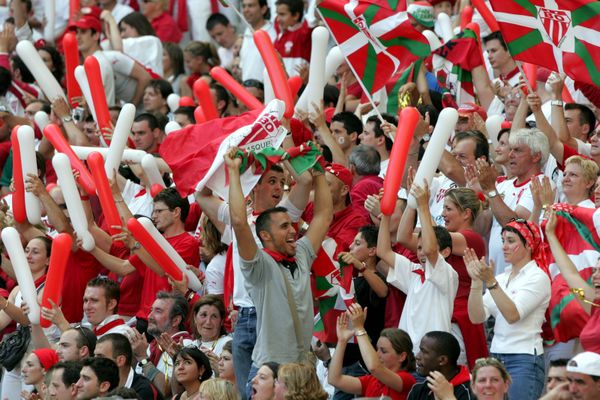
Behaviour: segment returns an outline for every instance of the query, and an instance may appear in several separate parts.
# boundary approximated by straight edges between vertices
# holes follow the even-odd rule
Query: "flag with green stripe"
[[[396,115],[399,110],[399,92],[403,85],[411,82],[415,82],[423,61],[422,59],[418,59],[405,69],[395,73],[386,84],[385,88],[388,96],[386,108],[386,112],[392,115]]]
[[[351,68],[366,92],[372,94],[383,88],[390,79],[397,71],[405,69],[412,62],[419,58],[428,56],[430,52],[429,44],[426,38],[412,27],[405,9],[405,2],[398,0],[325,0],[317,7],[323,20],[334,37]]]
[[[491,0],[490,2],[504,38],[514,59],[542,66],[566,74],[575,80],[600,86],[600,2],[593,0],[517,0],[513,1]]]
[[[570,258],[576,266],[582,278],[589,282],[594,268],[600,255],[600,237],[594,221],[598,221],[600,217],[600,212],[595,209],[573,206],[566,204],[556,204],[552,206],[556,210],[557,220],[556,235]],[[548,311],[549,320],[555,340],[559,342],[565,342],[579,336],[589,317],[571,292],[570,288],[562,276],[558,267],[548,247],[547,257],[550,263],[549,268],[552,279],[552,287],[551,298]]]

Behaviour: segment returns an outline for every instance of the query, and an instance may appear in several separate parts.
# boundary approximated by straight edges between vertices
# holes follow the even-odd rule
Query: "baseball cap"
[[[433,7],[434,6],[438,4],[443,3],[445,1],[449,1],[452,7],[454,7],[456,2],[456,0],[429,0],[429,1]]]
[[[433,8],[429,2],[425,1],[416,1],[408,6],[407,11],[409,15],[413,18],[420,24],[431,29],[434,25]]]
[[[460,117],[467,117],[471,114],[476,113],[478,113],[483,120],[485,121],[487,118],[487,114],[484,108],[472,102],[467,102],[463,104],[458,108],[458,113]]]
[[[567,371],[572,372],[580,373],[593,376],[600,376],[600,354],[595,353],[587,351],[578,354],[569,361],[567,365]]]
[[[70,23],[67,29],[69,31],[76,30],[77,28],[82,29],[92,29],[98,32],[102,32],[102,23],[100,19],[100,15],[102,11],[99,7],[91,6],[93,7],[84,7],[81,9],[79,18]]]
[[[340,164],[336,163],[332,163],[324,169],[325,171],[330,173],[334,175],[346,185],[351,189],[353,181],[353,176],[351,172],[344,166]]]

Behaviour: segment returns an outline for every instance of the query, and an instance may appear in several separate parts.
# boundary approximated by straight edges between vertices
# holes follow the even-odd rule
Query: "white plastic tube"
[[[165,134],[168,135],[172,132],[182,129],[182,127],[175,121],[169,121],[165,126]]]
[[[313,31],[311,37],[312,40],[311,55],[309,67],[309,80],[305,89],[297,103],[296,110],[313,111],[312,102],[319,106],[323,98],[323,92],[327,77],[325,75],[325,67],[328,39],[329,41],[329,33],[326,27],[318,26]]]
[[[21,125],[17,131],[17,136],[19,144],[19,148],[24,187],[28,178],[28,174],[32,174],[37,176],[38,172],[35,150],[35,137],[33,129],[27,125]],[[33,193],[25,191],[25,200],[27,219],[33,226],[41,222],[41,206],[39,198]]]
[[[504,119],[501,115],[490,115],[485,122],[486,130],[494,148],[498,146],[498,133],[500,132],[502,123],[503,123]]]
[[[49,119],[49,115],[43,111],[37,111],[34,116],[34,120],[39,129],[43,132],[44,128],[50,123]]]
[[[413,181],[418,185],[422,185],[425,179],[429,185],[441,159],[443,152],[458,119],[458,113],[456,109],[450,108],[444,108],[440,114],[434,130],[431,136],[431,139],[426,149]],[[417,205],[413,196],[409,194],[408,201],[409,207],[416,209]]]
[[[44,39],[48,42],[53,43],[55,39],[56,10],[55,0],[44,0],[44,6],[45,22],[43,34],[44,34]]]
[[[264,96],[264,104],[268,104],[271,100],[275,99],[275,95],[273,89],[267,69],[265,68],[263,71]]]
[[[31,42],[27,40],[21,40],[16,47],[16,51],[20,58],[24,62],[31,73],[47,98],[50,102],[59,97],[66,99],[66,97],[62,88],[56,79],[52,74]]]
[[[89,230],[88,224],[86,216],[75,181],[68,156],[62,153],[58,153],[54,155],[52,162],[58,178],[58,183],[62,191],[63,196],[69,212],[70,221],[78,237],[83,241],[82,246],[85,251],[91,251],[95,246],[95,241]]]
[[[32,324],[39,325],[40,321],[40,309],[37,298],[37,292],[35,287],[33,278],[20,238],[19,234],[15,228],[11,227],[7,227],[2,230],[1,235],[2,240],[10,258],[23,300],[26,302],[29,308],[28,318]]]
[[[177,266],[188,279],[188,287],[196,292],[202,290],[202,285],[197,276],[187,269],[187,264],[179,254],[165,238],[155,227],[150,219],[146,218],[140,218],[139,221],[142,225],[160,246],[175,263]]]
[[[426,37],[430,45],[431,51],[433,51],[440,47],[441,47],[442,44],[437,36],[433,31],[429,30],[426,30],[421,33]]]
[[[438,14],[437,20],[441,29],[441,32],[444,43],[448,42],[452,37],[453,35],[452,26],[450,18],[447,14],[442,12],[443,13]]]
[[[146,154],[142,159],[141,164],[143,169],[146,176],[147,184],[149,187],[155,184],[165,187],[165,185],[158,167],[155,157],[151,154]]]
[[[119,166],[123,158],[123,154],[130,134],[132,125],[135,117],[136,107],[132,104],[128,104],[123,105],[118,117],[110,144],[108,153],[105,159],[105,169],[107,177],[112,178],[114,172]]]
[[[84,68],[81,64],[75,68],[74,74],[76,79],[81,89],[83,96],[90,111],[90,112],[97,124],[97,120],[93,101],[86,73]]]
[[[71,147],[78,158],[85,161],[90,154],[95,151],[100,153],[105,160],[110,150],[111,149],[104,147],[99,147],[77,146],[71,146]],[[137,163],[141,163],[142,158],[147,154],[144,150],[130,149],[125,149],[122,155],[122,161],[127,161]]]
[[[338,46],[334,46],[336,47],[331,48],[326,58],[325,65],[325,82],[334,75],[337,69],[342,63],[344,61],[344,57],[341,51]]]

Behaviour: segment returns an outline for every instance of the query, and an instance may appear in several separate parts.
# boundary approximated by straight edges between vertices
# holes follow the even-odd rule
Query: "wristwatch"
[[[498,194],[496,190],[492,190],[488,192],[486,193],[488,194],[486,194],[488,198],[492,198],[498,196]]]
[[[551,103],[552,106],[560,106],[560,107],[564,106],[564,102],[561,100],[552,100]]]
[[[138,366],[139,364],[142,368],[150,362],[149,359],[145,358],[147,359],[143,359],[139,361]]]
[[[67,116],[62,118],[61,119],[63,123],[68,123],[73,121],[73,118],[71,116]]]
[[[424,143],[426,143],[430,141],[431,139],[431,135],[428,133],[424,135],[421,140]]]

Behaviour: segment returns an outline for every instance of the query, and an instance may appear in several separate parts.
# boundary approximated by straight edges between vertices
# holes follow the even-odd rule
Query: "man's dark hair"
[[[52,62],[53,66],[53,70],[51,70],[52,75],[55,77],[58,82],[62,81],[64,74],[64,62],[62,57],[58,50],[54,46],[48,45],[42,46],[44,47],[37,48],[38,52],[41,50],[46,51],[50,55]]]
[[[4,96],[11,85],[12,81],[12,76],[11,72],[7,69],[3,67],[0,67],[0,96]]]
[[[109,359],[105,358],[95,358],[89,357],[83,360],[83,366],[86,366],[93,370],[97,378],[99,383],[106,382],[110,382],[109,391],[115,389],[119,384],[119,371],[117,366],[115,362]]]
[[[329,104],[333,104],[334,108],[338,101],[340,91],[339,90],[336,86],[328,84],[326,84],[324,88],[323,99],[323,101],[326,108]],[[360,131],[359,134],[361,133]]]
[[[425,337],[432,338],[434,342],[433,351],[439,356],[445,356],[448,358],[448,362],[450,366],[457,366],[458,359],[460,355],[460,346],[458,340],[451,333],[440,331],[431,331],[426,333]]]
[[[228,108],[231,101],[230,95],[227,91],[223,86],[219,84],[214,83],[210,85],[211,89],[215,89],[215,94],[216,102],[222,101],[226,102],[222,112],[226,112]]]
[[[183,198],[179,195],[178,191],[174,188],[170,187],[163,190],[156,195],[153,200],[155,204],[158,202],[162,202],[172,211],[179,206],[180,210],[180,221],[185,222],[189,212],[189,203],[187,198]]]
[[[255,225],[256,230],[256,234],[257,234],[262,244],[264,245],[263,239],[260,235],[260,231],[265,231],[271,233],[270,227],[271,223],[271,215],[275,213],[287,213],[287,208],[283,207],[274,207],[268,209],[264,211],[257,217]]]
[[[456,133],[454,141],[457,143],[463,140],[468,139],[473,139],[476,145],[475,150],[475,158],[478,159],[481,157],[485,157],[486,160],[489,160],[489,144],[487,139],[483,133],[477,130],[470,130]]]
[[[276,5],[277,6],[282,5],[286,5],[288,8],[293,17],[296,13],[299,17],[298,21],[301,21],[304,13],[304,4],[303,0],[277,0]]]
[[[429,120],[430,126],[436,126],[439,116],[439,109],[434,106],[435,105],[427,104],[419,104],[418,106],[417,104],[417,109],[423,118],[425,118],[427,113],[429,114]]]
[[[449,232],[445,227],[439,226],[433,226],[434,232],[438,243],[439,251],[440,252],[447,248],[452,250],[452,240],[451,236]],[[418,237],[421,238],[421,232],[419,232]]]
[[[549,367],[566,367],[569,361],[569,359],[561,358],[559,359],[555,359],[550,361],[549,363]]]
[[[353,112],[344,111],[333,115],[331,122],[340,122],[346,130],[349,136],[352,132],[357,134],[357,136],[361,134],[363,130],[363,125],[359,117],[357,117]]]
[[[21,80],[26,83],[32,84],[35,83],[35,78],[28,68],[24,62],[17,54],[12,57],[13,70],[17,70],[20,72]]]
[[[173,114],[182,114],[186,116],[194,125],[195,123],[195,117],[194,112],[195,108],[190,106],[183,106],[185,107],[180,107],[175,110]]]
[[[160,128],[159,122],[157,118],[154,114],[150,113],[142,113],[135,117],[134,122],[138,122],[147,121],[148,124],[151,130],[155,129]]]
[[[171,292],[159,291],[156,295],[156,299],[168,300],[172,300],[172,305],[169,314],[169,320],[171,321],[178,316],[180,316],[181,320],[177,328],[181,331],[187,330],[186,325],[186,321],[188,316],[189,310],[189,305],[185,297],[180,294],[175,292]]]
[[[111,399],[137,399],[142,400],[142,399],[137,393],[134,389],[131,388],[119,387],[107,393],[107,397]]]
[[[359,231],[362,235],[363,240],[364,239],[367,244],[368,247],[376,247],[377,245],[378,231],[378,227],[374,225],[366,225],[360,228],[359,227]]]
[[[579,117],[579,122],[581,125],[585,124],[589,124],[589,130],[588,135],[592,134],[596,125],[596,119],[595,115],[590,108],[582,104],[576,103],[566,103],[565,106],[565,110],[580,110]]]
[[[112,280],[107,277],[101,276],[93,278],[87,283],[86,287],[96,287],[103,288],[107,303],[108,302],[114,299],[117,303],[117,306],[115,308],[115,313],[116,313],[120,299],[120,288],[118,283]]]
[[[208,17],[206,24],[206,30],[209,31],[216,27],[219,24],[224,26],[225,27],[229,26],[230,22],[228,18],[224,15],[220,13],[214,13]]]
[[[385,145],[387,152],[391,151],[393,144],[393,140],[386,135],[381,127],[382,123],[378,116],[372,116],[367,119],[366,123],[373,123],[373,129],[376,139],[383,136],[385,139]],[[389,114],[382,114],[382,118],[387,122],[397,126],[398,120],[393,116]]]
[[[160,93],[162,97],[166,100],[169,95],[173,93],[173,89],[171,83],[163,79],[151,79],[148,84],[147,87],[152,87],[155,91]]]
[[[103,337],[99,338],[97,343],[110,342],[112,347],[112,358],[115,358],[119,356],[124,356],[126,360],[125,363],[128,368],[132,365],[133,355],[132,347],[130,342],[128,338],[122,334],[118,333],[111,333],[101,336]]]
[[[59,362],[51,366],[47,372],[48,375],[54,372],[54,371],[62,369],[63,370],[62,377],[62,381],[65,386],[68,387],[74,384],[79,380],[80,376],[80,371],[83,365],[79,362],[71,361],[66,361],[62,362]]]
[[[489,35],[485,36],[482,40],[485,46],[489,41],[494,40],[498,40],[503,48],[505,49],[503,50],[508,50],[506,43],[500,31],[495,31],[497,32],[494,32]]]
[[[510,128],[503,128],[498,132],[497,137],[497,141],[499,142],[501,137],[506,133],[508,133],[510,136]]]
[[[263,19],[268,20],[269,20],[271,16],[270,13],[270,8],[267,3],[267,0],[258,0],[258,4],[260,8],[267,6],[266,11],[263,15]]]
[[[96,346],[97,338],[93,331],[86,327],[81,326],[80,324],[75,327],[69,329],[77,332],[76,344],[78,349],[80,349],[84,346],[88,347],[89,353],[93,354]]]
[[[373,146],[359,145],[353,149],[348,158],[349,165],[353,165],[355,167],[356,175],[363,176],[375,175],[375,176],[379,175],[380,171],[381,156],[377,150]]]
[[[271,171],[273,171],[279,173],[284,173],[284,171],[283,167],[277,164],[272,164],[259,179],[258,183],[262,183],[262,179],[266,176],[266,172]]]

